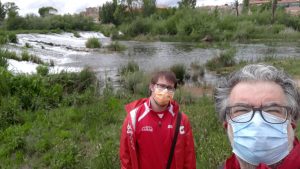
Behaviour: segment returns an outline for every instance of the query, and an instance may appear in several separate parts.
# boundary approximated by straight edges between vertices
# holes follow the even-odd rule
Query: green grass
[[[100,43],[99,39],[94,37],[95,38],[89,38],[86,42],[85,44],[87,48],[100,48],[101,47],[101,43]]]
[[[22,115],[25,120],[24,124],[12,126],[1,132],[0,143],[0,161],[4,161],[0,166],[4,168],[20,168],[26,166],[30,166],[34,168],[82,168],[86,167],[97,168],[119,168],[119,158],[118,154],[119,148],[119,140],[122,122],[126,114],[122,106],[130,100],[124,99],[119,99],[113,96],[107,96],[99,99],[90,104],[79,107],[60,108],[49,111],[25,112]],[[183,105],[181,109],[189,115],[193,128],[196,147],[197,159],[198,166],[202,166],[206,168],[216,167],[229,153],[229,146],[226,141],[226,137],[216,117],[211,99],[207,98],[203,98],[190,105]]]

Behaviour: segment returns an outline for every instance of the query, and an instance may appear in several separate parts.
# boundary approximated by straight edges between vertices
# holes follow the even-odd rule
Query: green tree
[[[247,13],[249,9],[249,0],[243,0],[243,8],[242,12],[245,13]]]
[[[115,23],[114,14],[115,11],[117,7],[116,1],[115,0],[112,2],[107,2],[104,4],[103,5],[99,10],[99,17],[102,23]]]
[[[1,3],[1,0],[0,2],[0,24],[4,21],[6,14],[7,10],[6,12],[5,5]]]
[[[238,0],[235,0],[234,3],[234,8],[236,11],[236,16],[239,16],[239,4]]]
[[[13,2],[6,2],[4,5],[7,12],[8,17],[5,24],[6,24],[6,28],[9,30],[15,30],[23,27],[25,23],[24,20],[24,18],[20,17],[18,14],[19,7]]]
[[[156,7],[156,0],[143,0],[143,12],[144,16],[149,16],[154,13],[155,13]]]
[[[14,2],[6,2],[4,5],[8,15],[8,17],[16,17],[18,14],[19,7],[17,6],[16,5]]]
[[[272,23],[276,22],[275,21],[275,14],[277,6],[278,1],[276,0],[272,0]]]
[[[126,6],[122,4],[118,5],[117,6],[117,7],[113,15],[114,17],[114,23],[115,25],[119,25],[125,21],[128,14],[126,11]]]
[[[195,0],[180,0],[182,1],[178,2],[179,7],[182,8],[195,8],[196,4],[197,1]]]
[[[140,0],[121,0],[121,4],[123,4],[127,7],[126,8],[129,12],[131,19],[132,19],[136,16],[135,14],[137,10],[136,9],[140,8],[142,3],[142,1]]]
[[[38,12],[42,18],[43,17],[48,16],[53,14],[57,12],[57,9],[54,8],[50,6],[46,6],[48,7],[43,7],[39,8]]]

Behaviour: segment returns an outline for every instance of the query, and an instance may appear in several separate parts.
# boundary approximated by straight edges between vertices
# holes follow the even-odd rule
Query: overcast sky
[[[111,1],[113,0],[0,0],[2,3],[9,2],[15,2],[15,4],[19,7],[19,11],[20,15],[25,15],[29,13],[33,13],[38,14],[38,9],[41,7],[47,6],[51,6],[57,9],[59,14],[63,14],[68,13],[72,14],[74,13],[78,13],[82,11],[87,7],[89,7],[102,6],[104,2]],[[197,0],[197,6],[208,5],[219,5],[230,4],[234,2],[234,0]],[[163,5],[172,6],[176,5],[179,0],[156,0],[158,6],[159,5]]]

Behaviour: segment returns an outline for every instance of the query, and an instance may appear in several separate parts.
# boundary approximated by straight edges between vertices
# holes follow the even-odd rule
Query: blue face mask
[[[264,121],[259,113],[255,113],[253,118],[250,122],[244,123],[236,123],[229,120],[233,130],[233,152],[240,158],[249,163],[253,165],[257,165],[260,163],[264,163],[268,165],[275,164],[281,160],[289,154],[287,128],[288,120],[282,124],[271,124]],[[252,112],[247,113],[247,114],[236,117],[234,120],[238,121],[242,118],[249,118],[252,114]],[[264,117],[272,119],[276,122],[277,117],[265,113]]]

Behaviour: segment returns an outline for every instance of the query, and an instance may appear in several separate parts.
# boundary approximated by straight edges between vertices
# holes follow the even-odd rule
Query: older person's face
[[[253,82],[241,82],[236,85],[232,90],[229,97],[229,104],[230,106],[238,104],[245,104],[250,105],[256,107],[273,104],[282,105],[286,105],[286,98],[284,94],[283,89],[277,84],[273,82],[260,81],[258,81]],[[293,144],[294,134],[293,128],[292,127],[290,123],[288,125],[288,133],[289,149],[291,149]],[[233,136],[232,127],[229,122],[228,125],[228,134],[231,144],[233,144]]]

